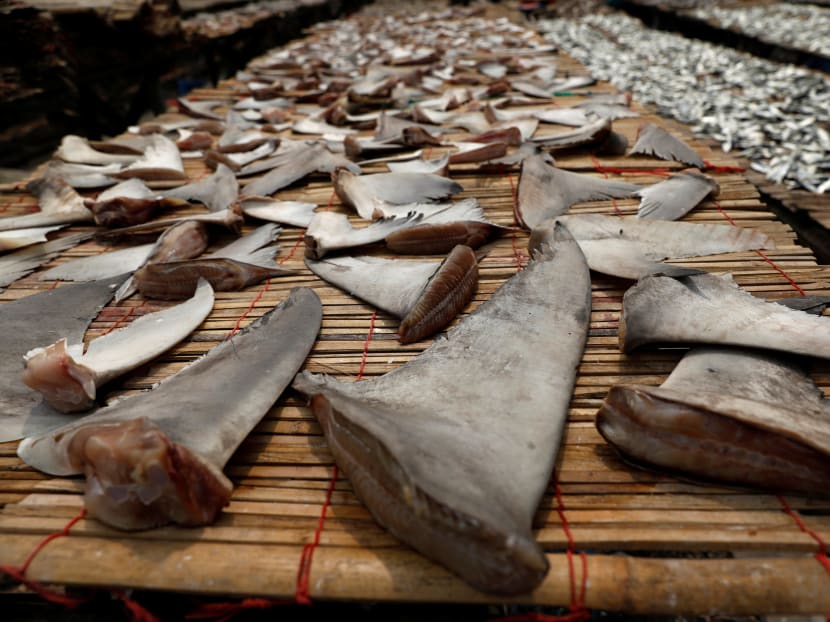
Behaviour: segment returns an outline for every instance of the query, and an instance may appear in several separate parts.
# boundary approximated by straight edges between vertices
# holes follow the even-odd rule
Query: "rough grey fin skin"
[[[517,221],[523,226],[531,230],[545,220],[564,214],[573,204],[584,201],[631,196],[642,187],[633,184],[603,179],[559,169],[547,163],[546,157],[542,154],[528,157],[522,161],[520,177],[518,182]]]
[[[637,140],[628,155],[640,154],[654,156],[661,159],[678,161],[702,169],[706,167],[702,158],[684,142],[654,123],[645,123],[639,128]]]
[[[545,555],[532,536],[531,524],[540,499],[550,480],[587,334],[590,312],[590,275],[583,256],[572,236],[561,225],[551,245],[543,246],[526,268],[506,281],[496,293],[422,354],[386,375],[371,380],[348,383],[305,372],[297,376],[293,386],[310,397],[313,411],[320,422],[338,465],[345,471],[359,496],[382,526],[427,556],[451,569],[478,590],[500,594],[522,594],[538,586],[548,570]]]
[[[75,419],[43,405],[41,395],[21,383],[22,357],[33,348],[65,338],[74,343],[81,342],[88,326],[112,297],[116,287],[127,275],[120,275],[114,278],[64,286],[0,305],[0,323],[4,328],[0,337],[0,351],[4,352],[0,360],[0,442],[12,441],[56,427]]]
[[[121,274],[131,272],[139,268],[150,254],[155,243],[142,244],[95,255],[82,257],[63,263],[40,274],[38,278],[42,280],[86,281],[108,278]]]
[[[219,164],[215,172],[210,176],[164,192],[164,197],[188,200],[196,200],[202,203],[212,212],[216,212],[229,208],[236,199],[239,193],[239,184],[233,172],[223,164]]]
[[[676,220],[681,218],[699,204],[708,196],[716,196],[719,192],[719,186],[713,178],[702,174],[693,168],[674,175],[663,181],[636,192],[642,199],[637,213],[640,218],[646,218],[668,220]]]
[[[610,119],[600,118],[585,125],[572,130],[555,134],[536,136],[531,140],[543,149],[549,151],[555,151],[570,150],[575,148],[604,143],[608,138],[612,130],[612,123]]]
[[[213,308],[214,300],[213,290],[207,282],[201,281],[195,295],[188,301],[139,317],[123,328],[100,336],[90,342],[84,353],[82,342],[69,344],[65,337],[53,344],[42,344],[26,353],[23,359],[22,383],[42,393],[48,405],[64,413],[89,411],[94,405],[99,387],[152,360],[184,339],[201,324]]]
[[[387,259],[368,256],[360,257],[343,256],[317,261],[306,257],[306,264],[309,269],[322,279],[373,305],[401,319],[407,315],[412,308],[432,277],[440,267],[440,261],[410,261]]]
[[[828,496],[827,479],[830,474],[830,404],[799,363],[780,353],[747,348],[725,347],[699,347],[689,351],[659,388],[639,385],[620,385],[612,388],[597,415],[597,429],[628,460],[705,480],[778,492]],[[830,298],[815,296],[813,300],[783,299],[782,304],[820,313]]]
[[[579,243],[591,269],[606,274],[635,280],[651,274],[663,274],[677,277],[700,273],[705,271],[666,264],[662,260],[684,258],[775,247],[771,238],[762,232],[730,225],[678,222],[594,214],[562,215],[560,217],[544,221],[531,230],[528,247],[531,251],[551,235],[556,222],[565,224]]]
[[[822,319],[757,298],[740,288],[729,275],[704,274],[677,279],[661,276],[650,276],[642,279],[625,293],[619,331],[620,349],[626,353],[647,343],[704,343],[761,348],[830,359],[830,324]]]
[[[85,499],[94,505],[90,510],[97,518],[119,528],[143,529],[176,519],[179,514],[175,509],[164,514],[145,515],[142,511],[155,501],[159,492],[152,481],[103,481],[114,470],[130,474],[139,471],[128,464],[97,463],[92,452],[103,440],[90,446],[89,439],[99,433],[105,434],[117,425],[126,425],[143,419],[155,425],[140,425],[143,430],[157,430],[163,433],[162,445],[174,444],[187,450],[193,460],[200,463],[200,472],[217,484],[222,484],[221,470],[236,449],[281,395],[305,360],[316,339],[322,321],[322,308],[318,297],[310,288],[294,288],[286,300],[239,332],[213,348],[209,353],[149,391],[126,398],[81,419],[45,434],[26,438],[18,447],[18,455],[32,467],[56,475],[68,475],[85,472],[89,478]],[[207,499],[196,499],[210,505],[203,507],[188,496],[166,505],[165,511],[176,505],[203,510],[199,524],[210,522],[227,499],[217,494],[223,487],[210,485]],[[112,483],[113,493],[126,492],[123,509],[112,503],[97,505],[102,495],[96,488]]]
[[[9,284],[39,268],[42,264],[53,258],[61,252],[73,247],[82,242],[87,240],[94,235],[90,232],[83,232],[69,235],[42,243],[29,246],[14,252],[3,255],[0,259],[0,292]]]

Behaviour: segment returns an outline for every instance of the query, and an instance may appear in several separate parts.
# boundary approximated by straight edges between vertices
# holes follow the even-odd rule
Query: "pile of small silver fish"
[[[621,89],[629,91],[641,102],[656,105],[659,114],[672,117],[691,125],[696,133],[719,140],[724,151],[736,150],[771,181],[820,193],[830,190],[830,132],[825,120],[830,119],[830,81],[815,73],[792,66],[763,60],[723,47],[645,28],[639,20],[618,14],[588,16],[579,20],[549,20],[538,23],[548,39],[586,65],[596,78],[608,80]]]
[[[696,17],[706,20],[716,20],[722,27],[736,30],[769,42],[788,45],[795,48],[830,55],[830,9],[806,5],[792,6],[787,3],[778,3],[770,5],[727,8],[712,6],[698,8],[690,13]]]

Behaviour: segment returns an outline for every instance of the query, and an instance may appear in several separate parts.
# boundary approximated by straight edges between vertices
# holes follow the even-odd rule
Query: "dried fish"
[[[576,243],[564,231],[556,237],[553,248],[547,247],[456,327],[413,360],[382,377],[362,382],[342,382],[303,371],[292,386],[310,397],[312,410],[321,424],[336,461],[353,483],[356,493],[381,525],[428,557],[446,566],[478,590],[505,595],[527,593],[547,574],[548,563],[531,530],[538,502],[547,488],[560,442],[578,366],[586,340],[590,311],[590,281],[588,269]],[[495,388],[483,393],[480,386]]]
[[[620,89],[634,94],[640,102],[654,105],[659,113],[691,125],[695,134],[709,137],[719,142],[725,151],[733,150],[750,161],[752,166],[773,181],[815,192],[830,190],[830,145],[822,138],[827,129],[815,120],[830,118],[830,80],[818,73],[785,64],[772,62],[724,47],[648,28],[639,20],[618,13],[613,15],[593,14],[578,20],[542,20],[539,25],[547,35],[588,67],[597,78],[608,80]],[[821,41],[812,28],[796,29],[815,41]]]
[[[284,302],[151,391],[130,397],[45,435],[25,438],[17,453],[30,466],[55,475],[86,474],[87,482],[84,499],[88,514],[119,529],[145,529],[171,522],[187,525],[211,524],[229,500],[232,484],[220,471],[233,453],[279,397],[303,363],[319,331],[322,314],[319,298],[309,288],[295,288]]]
[[[69,342],[66,335],[47,347],[37,347],[25,353],[22,381],[30,388],[41,393],[45,401],[53,408],[61,412],[72,413],[87,411],[94,406],[98,388],[108,382],[155,358],[185,338],[200,325],[213,308],[214,300],[213,290],[206,281],[201,281],[192,298],[184,303],[140,317],[124,328],[104,335],[90,342],[85,352],[83,340]]]

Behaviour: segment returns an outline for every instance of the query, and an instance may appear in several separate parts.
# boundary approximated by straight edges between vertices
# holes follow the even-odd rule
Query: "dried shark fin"
[[[637,214],[641,218],[646,218],[666,220],[676,220],[681,218],[695,207],[708,196],[717,196],[719,192],[719,186],[714,179],[701,173],[695,169],[687,169],[651,186],[641,189],[636,193],[641,199]]]
[[[188,525],[211,524],[230,498],[231,482],[220,472],[235,450],[277,400],[305,360],[319,332],[323,311],[318,297],[308,288],[294,288],[285,301],[150,391],[128,397],[72,423],[41,435],[26,438],[17,449],[21,458],[36,469],[57,475],[86,474],[87,480],[84,501],[91,516],[118,529],[145,529],[172,522]]]
[[[688,352],[661,386],[619,385],[612,388],[597,414],[596,425],[599,432],[628,461],[700,479],[736,486],[746,486],[783,493],[798,493],[824,496],[828,494],[826,483],[830,473],[830,403],[800,365],[780,354],[753,349],[728,347],[697,347]],[[779,304],[820,314],[830,301],[830,297],[799,297],[775,301]],[[708,459],[716,454],[717,460]]]
[[[238,200],[238,206],[245,215],[253,218],[305,228],[310,224],[317,206],[316,203],[311,203],[296,201],[289,201],[273,199],[269,197],[247,196]]]
[[[574,204],[578,202],[631,196],[642,187],[633,184],[599,178],[563,170],[550,165],[543,154],[526,157],[522,162],[518,185],[517,220],[524,228],[532,229],[547,219],[562,215]]]
[[[170,260],[147,263],[134,274],[135,287],[147,298],[178,299],[192,295],[200,279],[208,280],[216,291],[237,291],[266,279],[286,275],[295,274],[295,270],[283,269],[272,261],[279,246],[262,247],[276,240],[281,230],[280,226],[270,223],[261,226],[245,236],[237,239],[221,249],[197,259]]]
[[[0,290],[11,283],[37,269],[42,265],[62,252],[92,237],[93,233],[83,232],[68,235],[41,243],[31,245],[13,252],[0,256]]]
[[[308,226],[304,236],[305,256],[310,258],[319,259],[333,251],[367,245],[383,240],[391,233],[420,223],[423,218],[423,214],[413,213],[403,217],[390,217],[376,220],[366,227],[355,228],[345,214],[333,212],[316,212]]]
[[[313,143],[300,151],[290,152],[286,160],[279,166],[260,178],[252,181],[245,185],[241,193],[242,196],[267,196],[313,173],[331,173],[339,168],[345,168],[356,174],[360,174],[360,167],[341,155],[332,153],[321,143]]]
[[[625,293],[619,331],[620,349],[626,353],[648,343],[704,343],[761,348],[830,359],[830,323],[816,317],[756,298],[739,287],[729,275],[703,274],[677,279],[661,276],[649,276],[642,279]]]
[[[0,360],[0,443],[15,440],[31,434],[38,434],[63,424],[70,420],[65,414],[55,411],[42,403],[42,396],[20,383],[21,359],[32,348],[64,338],[73,343],[82,342],[87,327],[112,297],[114,290],[123,279],[123,275],[115,278],[64,286],[0,305],[0,322],[4,328],[0,338],[0,351],[4,352]]]
[[[369,175],[356,175],[347,170],[339,169],[333,173],[334,190],[344,204],[354,208],[360,217],[366,220],[373,220],[376,201],[399,205],[443,199],[462,191],[463,187],[458,183],[443,176],[419,173],[381,173]]]
[[[405,344],[415,342],[432,334],[450,323],[466,305],[475,292],[478,280],[477,259],[470,247],[457,245],[444,261],[412,261],[385,259],[368,256],[362,257],[341,257],[317,261],[306,259],[306,265],[318,276],[402,320],[399,331],[399,341]]]
[[[9,216],[0,218],[0,231],[64,224],[83,223],[93,223],[93,214],[84,204],[84,199],[69,185],[62,178],[49,175],[29,181],[26,187],[37,199],[41,211],[19,216]]]
[[[523,270],[509,279],[494,295],[416,358],[384,376],[361,382],[344,382],[304,372],[296,377],[293,387],[308,395],[336,461],[355,486],[355,491],[379,523],[420,552],[453,571],[478,590],[505,595],[527,593],[539,584],[549,569],[544,553],[533,537],[532,522],[538,503],[549,483],[587,334],[590,311],[590,280],[588,268],[576,243],[562,226],[551,247],[546,245]],[[495,387],[483,393],[480,386]]]
[[[207,248],[209,239],[206,225],[200,222],[191,220],[186,220],[172,225],[163,232],[152,246],[143,261],[132,269],[132,273],[149,263],[154,263],[192,259],[202,254]],[[137,291],[137,285],[133,274],[118,288],[113,300],[117,303],[129,297]]]
[[[79,343],[77,349],[69,346],[65,337],[46,347],[36,347],[25,354],[22,380],[28,387],[41,393],[48,404],[58,411],[69,413],[83,412],[93,407],[98,387],[155,358],[185,338],[200,325],[213,308],[214,299],[213,290],[206,281],[202,281],[191,299],[181,304],[140,317],[124,328],[104,335],[90,342],[86,352],[82,352],[83,344]]]
[[[233,172],[223,164],[219,164],[215,172],[210,176],[164,192],[163,195],[168,198],[182,199],[188,201],[196,200],[203,204],[212,212],[217,212],[229,208],[236,199],[239,193],[239,184]]]
[[[65,226],[61,224],[47,226],[18,229],[0,232],[0,253],[19,249],[39,243],[46,242],[48,234]]]
[[[122,179],[137,177],[147,180],[186,180],[187,176],[184,171],[181,155],[175,143],[160,133],[152,136],[152,141],[145,151],[143,156],[112,176]]]
[[[542,222],[532,230],[528,245],[531,251],[551,235],[556,222],[564,223],[577,240],[591,269],[609,275],[636,280],[650,274],[659,274],[676,277],[702,273],[704,270],[663,263],[667,259],[676,259],[759,249],[775,249],[774,241],[762,232],[736,226],[664,221],[593,214],[565,215]]]
[[[705,168],[705,164],[701,156],[682,141],[658,125],[649,122],[640,126],[636,142],[630,150],[629,155],[641,154],[653,156],[665,160],[674,160],[701,169]]]
[[[93,148],[85,138],[75,135],[65,135],[59,147],[55,153],[56,157],[66,162],[72,163],[94,165],[106,165],[111,164],[128,165],[140,158],[140,154],[119,154],[103,152]]]

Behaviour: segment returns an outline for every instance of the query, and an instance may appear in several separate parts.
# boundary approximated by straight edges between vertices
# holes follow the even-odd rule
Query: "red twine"
[[[314,551],[319,544],[320,538],[322,533],[327,512],[338,476],[338,470],[336,465],[333,464],[332,475],[312,542],[304,545],[301,553],[297,577],[297,581],[295,595],[296,602],[303,605],[311,605],[312,603],[309,593],[309,584],[310,580],[311,564]]]
[[[746,171],[746,168],[737,166],[718,166],[713,164],[707,160],[704,160],[704,170],[708,172],[723,173],[741,173]]]
[[[255,598],[246,598],[238,603],[224,602],[202,604],[202,605],[184,615],[186,620],[213,620],[216,622],[226,622],[236,616],[246,611],[255,609],[264,610],[275,606],[282,605],[291,604],[290,601],[284,601]]]
[[[86,603],[89,599],[81,599],[72,597],[60,592],[50,589],[38,582],[25,577],[26,572],[34,559],[47,544],[60,537],[68,536],[70,529],[86,516],[86,511],[83,507],[77,516],[73,518],[59,531],[48,535],[41,540],[26,557],[20,566],[0,566],[0,571],[28,588],[49,602],[61,605],[67,608],[74,609]]]
[[[304,545],[301,553],[298,570],[295,594],[296,603],[306,605],[312,604],[309,592],[311,565],[314,551],[318,547],[324,526],[326,516],[338,476],[338,471],[336,463],[332,470],[332,475],[312,542]],[[370,321],[370,325],[364,345],[359,369],[356,381],[361,380],[364,374],[370,344],[373,337],[377,315],[377,311],[373,311]]]
[[[801,531],[813,538],[819,544],[819,550],[815,555],[816,560],[822,565],[830,576],[830,560],[827,556],[827,549],[826,544],[819,534],[807,526],[802,517],[795,511],[791,507],[783,496],[777,495],[776,497],[781,505],[784,512],[792,518]]]
[[[800,295],[805,296],[808,294],[795,282],[793,278],[789,275],[762,251],[757,248],[753,251],[769,265],[784,277],[796,291],[798,291]],[[738,226],[736,222],[723,209],[718,201],[713,199],[712,201],[717,209],[727,220],[732,226]]]
[[[584,606],[587,587],[588,573],[587,555],[582,550],[578,553],[582,566],[579,593],[577,595],[577,582],[573,559],[575,552],[575,542],[565,512],[565,508],[557,475],[554,473],[553,480],[556,502],[556,510],[561,522],[568,544],[566,552],[569,567],[570,589],[570,598],[569,613],[562,615],[550,615],[537,612],[531,612],[501,617],[487,622],[583,622],[591,618],[591,612]]]

